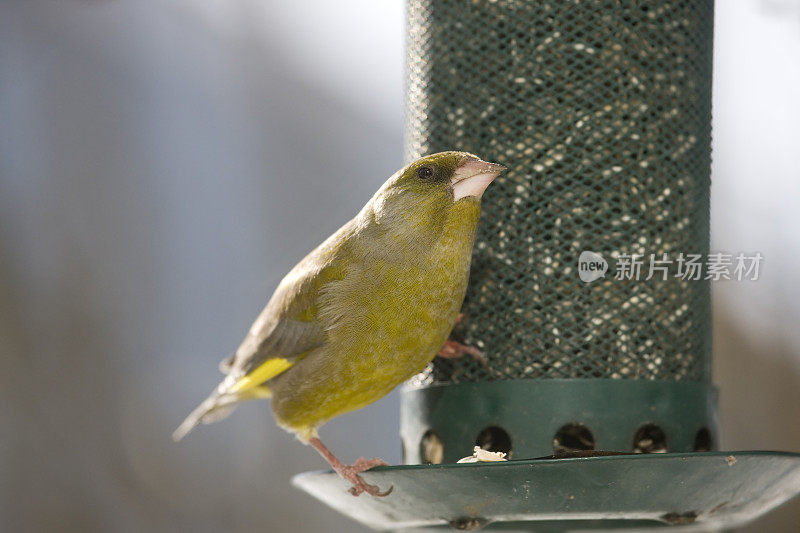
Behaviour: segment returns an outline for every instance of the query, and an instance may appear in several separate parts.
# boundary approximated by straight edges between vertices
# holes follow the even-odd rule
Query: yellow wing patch
[[[235,393],[241,393],[255,388],[260,386],[265,382],[283,372],[292,366],[295,362],[282,358],[273,358],[267,360],[252,371],[238,380],[231,388],[228,392]]]

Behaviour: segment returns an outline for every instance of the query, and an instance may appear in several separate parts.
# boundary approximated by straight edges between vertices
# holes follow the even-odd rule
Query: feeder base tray
[[[293,480],[293,484],[347,516],[371,528],[382,530],[416,527],[448,526],[463,530],[475,530],[480,528],[549,531],[678,525],[695,523],[720,528],[734,527],[755,519],[800,492],[800,454],[760,451],[667,454],[639,454],[553,459],[514,460],[509,462],[430,465],[403,465],[376,468],[362,474],[366,481],[385,490],[392,484],[394,491],[387,497],[351,496],[347,491],[349,484],[330,471],[298,474]]]

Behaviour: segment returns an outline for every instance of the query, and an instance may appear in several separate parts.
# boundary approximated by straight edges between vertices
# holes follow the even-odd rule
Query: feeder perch
[[[397,529],[422,526],[559,531],[699,523],[714,527],[734,527],[755,518],[800,492],[800,454],[757,451],[718,451],[717,392],[711,382],[711,314],[709,281],[683,278],[670,266],[666,279],[643,268],[639,279],[615,279],[615,265],[622,256],[708,254],[713,1],[709,0],[570,1],[554,0],[411,0],[408,7],[407,158],[452,149],[470,151],[510,169],[486,191],[463,318],[452,336],[483,351],[486,359],[437,359],[402,391],[401,431],[405,466],[376,468],[363,474],[366,482],[395,489],[387,498],[353,498],[333,472],[298,475],[294,483],[331,506],[374,529]],[[578,259],[584,252],[609,265],[604,277],[586,282],[578,275]],[[508,462],[455,464],[477,447],[507,454]]]

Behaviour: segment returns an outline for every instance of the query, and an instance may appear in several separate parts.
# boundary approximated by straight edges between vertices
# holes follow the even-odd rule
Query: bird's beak
[[[484,161],[476,157],[471,157],[466,159],[457,167],[451,180],[451,185],[453,189],[454,201],[457,201],[462,198],[472,196],[480,198],[487,187],[507,167],[497,164]]]

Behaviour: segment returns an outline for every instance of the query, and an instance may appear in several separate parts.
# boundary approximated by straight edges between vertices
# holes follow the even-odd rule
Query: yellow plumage
[[[263,387],[264,383],[291,367],[294,363],[282,358],[275,358],[266,361],[257,367],[251,372],[238,379],[230,388],[228,392],[234,394],[241,393],[252,389],[256,387]]]

